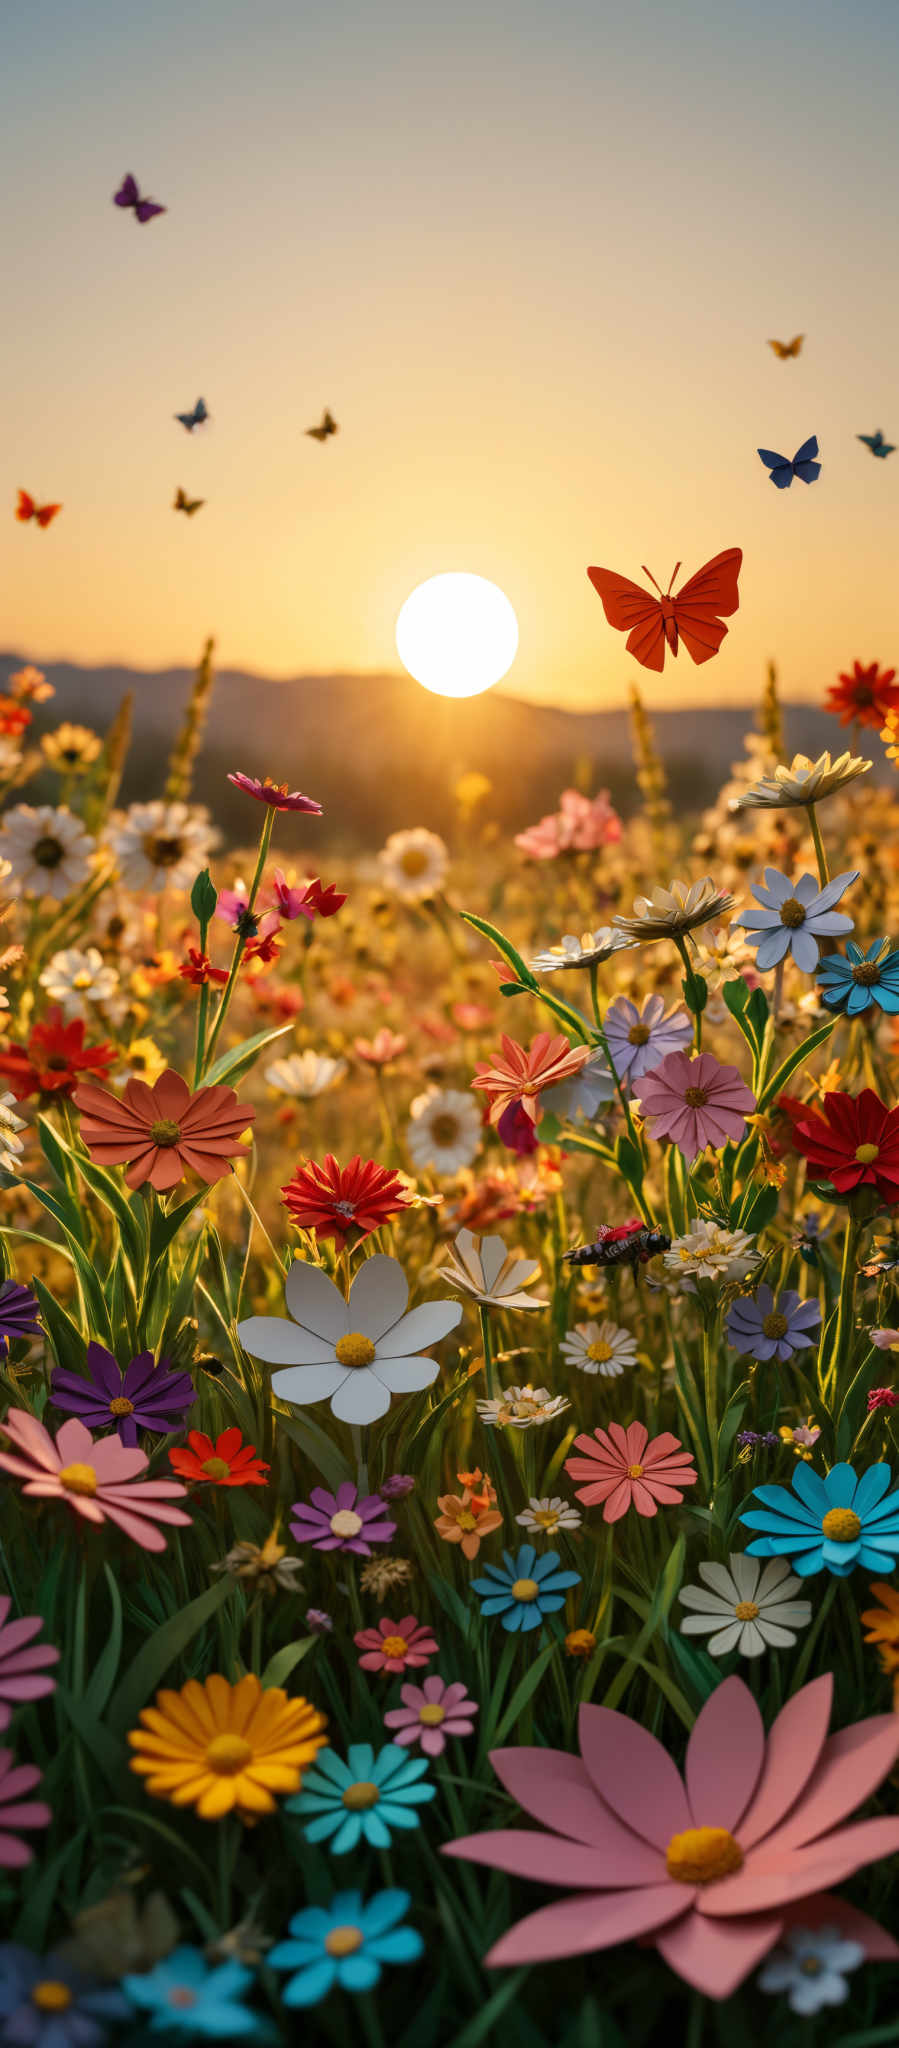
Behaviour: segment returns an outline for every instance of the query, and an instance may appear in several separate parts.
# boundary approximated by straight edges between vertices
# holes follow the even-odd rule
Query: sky
[[[744,548],[740,609],[717,658],[696,669],[684,649],[659,679],[638,671],[649,704],[752,701],[774,657],[785,697],[816,697],[852,659],[897,661],[895,585],[899,456],[876,462],[854,436],[880,427],[899,442],[896,88],[899,14],[888,0],[457,0],[158,0],[143,8],[109,0],[29,0],[0,23],[2,469],[9,516],[0,519],[0,644],[30,658],[155,667],[190,664],[213,632],[221,664],[275,676],[395,670],[394,620],[409,590],[430,574],[465,568],[499,583],[519,615],[520,652],[502,687],[515,695],[587,709],[621,704],[636,669],[585,576],[593,562],[642,581],[642,563],[665,585],[677,559],[685,577],[725,546]],[[776,492],[755,453],[759,445],[791,454],[814,431],[824,467],[817,485]],[[110,203],[126,169],[170,210],[144,228]],[[46,533],[12,518],[18,486],[65,507]],[[191,438],[172,418],[203,394],[213,422]],[[341,431],[322,447],[303,433],[328,405]],[[807,333],[800,359],[779,363],[765,340]],[[170,508],[178,484],[207,503],[189,522]]]

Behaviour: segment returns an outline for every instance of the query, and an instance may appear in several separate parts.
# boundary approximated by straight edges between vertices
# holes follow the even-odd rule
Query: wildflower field
[[[190,783],[214,680],[208,648],[162,795],[118,808],[128,720],[102,734],[54,721],[51,686],[31,667],[4,678],[0,698],[0,1568],[0,2043],[68,2048],[157,2039],[359,2042],[366,2048],[635,2048],[658,2041],[749,2048],[766,2025],[786,2047],[870,2048],[898,2040],[899,1405],[899,1024],[899,806],[888,778],[899,752],[899,689],[891,672],[857,663],[832,686],[833,752],[785,758],[773,671],[744,754],[711,812],[674,820],[649,720],[633,692],[634,802],[623,819],[602,790],[573,788],[508,842],[491,823],[491,786],[473,770],[458,784],[451,845],[413,817],[365,861],[317,853],[318,801],[234,766],[247,817],[243,852],[227,853]]]

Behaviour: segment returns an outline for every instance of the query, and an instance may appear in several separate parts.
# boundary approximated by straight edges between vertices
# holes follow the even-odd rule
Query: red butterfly
[[[57,514],[63,509],[61,504],[52,502],[39,507],[32,497],[20,488],[18,492],[18,502],[15,517],[23,523],[35,518],[40,528],[46,528]]]
[[[716,654],[727,631],[720,615],[729,616],[738,609],[739,597],[737,582],[743,551],[734,547],[717,555],[686,582],[675,597],[670,590],[681,563],[677,563],[665,594],[644,564],[644,570],[659,592],[658,597],[617,573],[591,566],[587,572],[602,601],[608,623],[618,630],[629,632],[626,649],[647,669],[663,671],[666,641],[675,657],[681,637],[694,661],[701,664]]]

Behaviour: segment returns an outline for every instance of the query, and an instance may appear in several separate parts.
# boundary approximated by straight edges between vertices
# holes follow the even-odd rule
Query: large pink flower
[[[0,1431],[11,1439],[17,1453],[0,1452],[0,1467],[26,1480],[23,1490],[28,1495],[65,1501],[77,1514],[97,1525],[109,1519],[145,1550],[164,1551],[165,1539],[156,1523],[188,1525],[191,1517],[168,1503],[186,1497],[186,1489],[178,1482],[139,1479],[149,1463],[142,1450],[126,1448],[115,1434],[94,1441],[84,1424],[73,1417],[62,1425],[55,1442],[43,1425],[28,1411],[16,1408],[9,1410]]]
[[[7,1595],[0,1598],[0,1732],[8,1727],[14,1705],[50,1695],[56,1688],[56,1679],[43,1668],[57,1663],[61,1652],[50,1643],[35,1644],[32,1639],[41,1633],[43,1622],[42,1616],[31,1615],[7,1622],[11,1601]]]
[[[625,1428],[613,1420],[607,1431],[597,1427],[592,1437],[583,1433],[575,1438],[575,1448],[585,1455],[567,1458],[564,1467],[572,1478],[589,1482],[576,1490],[578,1499],[590,1506],[604,1502],[603,1519],[607,1524],[622,1518],[632,1506],[644,1517],[656,1516],[658,1504],[671,1505],[680,1503],[685,1488],[696,1483],[698,1475],[690,1454],[672,1434],[664,1431],[650,1441],[645,1425],[636,1420]]]
[[[690,1163],[709,1145],[719,1148],[729,1140],[740,1141],[746,1134],[745,1115],[756,1109],[756,1099],[734,1066],[721,1064],[708,1052],[691,1059],[684,1051],[672,1052],[640,1080],[639,1093],[642,1113],[653,1120],[653,1137],[669,1137]]]
[[[624,1714],[591,1704],[580,1707],[580,1758],[543,1747],[495,1751],[490,1760],[506,1789],[541,1830],[500,1829],[450,1842],[443,1852],[566,1890],[570,1895],[529,1915],[501,1937],[485,1958],[489,1966],[531,1964],[597,1951],[637,1937],[647,1939],[682,1978],[710,1997],[727,1998],[794,1921],[825,1920],[860,1940],[869,1958],[898,1958],[899,1946],[882,1928],[837,1898],[818,1896],[862,1867],[899,1851],[899,1816],[882,1816],[841,1826],[855,1807],[866,1801],[899,1755],[899,1718],[879,1715],[827,1737],[833,1680],[829,1673],[795,1693],[778,1715],[766,1740],[761,1714],[746,1683],[734,1676],[719,1684],[699,1714],[687,1747],[684,1780],[657,1739]]]

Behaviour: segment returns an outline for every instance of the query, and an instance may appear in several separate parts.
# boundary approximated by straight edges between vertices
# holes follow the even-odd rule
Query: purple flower
[[[385,1504],[379,1494],[360,1497],[354,1482],[344,1481],[333,1495],[321,1486],[311,1490],[311,1505],[296,1502],[292,1508],[291,1533],[298,1542],[311,1542],[318,1550],[350,1552],[369,1558],[372,1543],[388,1543],[395,1533],[396,1525],[384,1518]]]
[[[177,1430],[196,1399],[195,1389],[189,1374],[172,1371],[168,1360],[156,1362],[151,1351],[142,1352],[129,1363],[123,1375],[113,1355],[98,1343],[88,1344],[86,1361],[89,1379],[63,1368],[57,1368],[51,1378],[51,1397],[56,1407],[77,1415],[89,1428],[103,1428],[113,1424],[124,1447],[137,1447],[139,1428],[165,1433]]]
[[[764,1361],[776,1358],[780,1363],[789,1360],[794,1352],[806,1349],[815,1341],[815,1333],[821,1321],[821,1311],[816,1300],[802,1300],[794,1290],[784,1290],[775,1302],[771,1288],[762,1282],[754,1297],[739,1297],[729,1309],[726,1326],[728,1341],[739,1353]]]
[[[736,1439],[738,1446],[748,1449],[771,1448],[780,1448],[781,1439],[776,1432],[768,1432],[760,1433],[749,1429],[738,1431]]]
[[[110,2025],[133,2019],[133,2010],[119,1988],[103,1985],[82,1974],[60,1952],[41,1959],[26,1948],[11,1943],[0,1946],[0,2041],[19,2044],[19,2048],[96,2048],[107,2039]]]
[[[308,1627],[312,1634],[324,1634],[332,1631],[334,1626],[332,1617],[325,1611],[312,1608],[307,1611],[305,1618]]]
[[[628,1075],[633,1080],[655,1067],[670,1053],[686,1049],[693,1040],[693,1023],[685,1009],[679,1005],[665,1015],[664,997],[658,993],[648,996],[641,1009],[624,995],[616,998],[607,1009],[603,1028],[614,1068],[621,1079]]]
[[[383,1481],[379,1489],[382,1500],[391,1501],[402,1498],[412,1493],[415,1487],[415,1480],[413,1476],[404,1474],[394,1474]]]
[[[11,1341],[40,1333],[38,1301],[27,1287],[8,1279],[0,1285],[0,1359],[6,1355]]]

